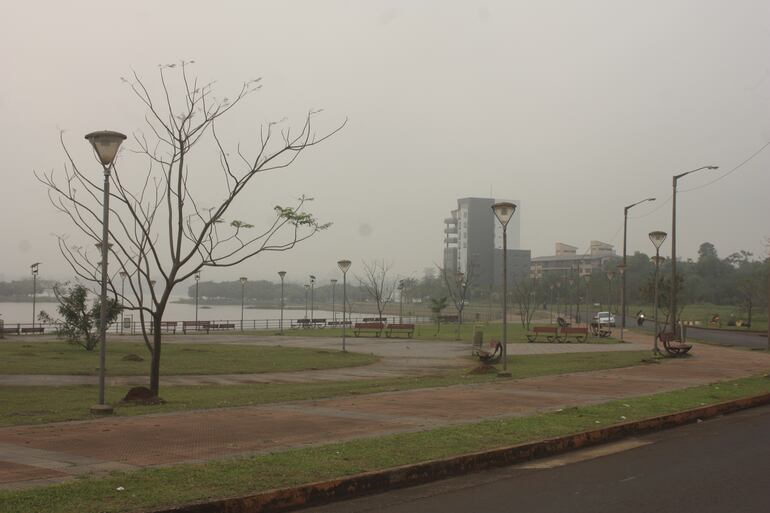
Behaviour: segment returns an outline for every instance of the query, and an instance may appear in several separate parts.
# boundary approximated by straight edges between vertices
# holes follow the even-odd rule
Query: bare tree
[[[287,251],[327,227],[303,209],[309,198],[300,197],[293,206],[274,206],[260,228],[230,217],[235,206],[245,203],[243,193],[259,174],[284,169],[291,165],[304,150],[320,143],[341,129],[345,123],[319,137],[310,126],[318,111],[309,111],[299,131],[281,127],[283,122],[270,122],[260,128],[254,151],[226,146],[216,130],[217,122],[260,87],[260,79],[244,82],[232,99],[215,97],[212,83],[203,84],[188,73],[189,61],[159,67],[160,94],[152,95],[145,83],[136,73],[125,82],[146,110],[147,133],[133,134],[136,146],[133,152],[146,160],[146,170],[138,181],[114,168],[110,178],[110,211],[109,250],[111,258],[109,292],[114,297],[120,296],[114,282],[121,271],[126,274],[127,290],[122,300],[126,309],[138,312],[145,343],[151,354],[150,390],[158,395],[162,338],[161,322],[174,287],[193,276],[203,268],[234,267],[264,251]],[[52,204],[71,220],[91,243],[101,244],[103,187],[76,163],[62,136],[61,141],[67,158],[62,178],[51,173],[36,173],[36,177],[47,187]],[[192,168],[195,155],[191,151],[205,140],[217,153],[221,188],[196,197],[193,178],[201,173],[200,167]],[[64,235],[58,237],[60,251],[80,279],[95,286],[100,282],[99,264],[86,248],[70,245]],[[147,332],[145,319],[150,319],[153,329]],[[205,207],[214,195],[213,206]]]
[[[531,321],[537,306],[537,288],[535,280],[528,278],[521,280],[515,280],[513,284],[513,293],[515,301],[518,303],[521,323],[524,328],[530,330]]]
[[[470,286],[474,278],[474,265],[471,264],[467,266],[468,272],[464,273],[460,271],[453,273],[444,268],[437,266],[441,274],[450,297],[456,309],[458,316],[458,320],[456,332],[457,339],[459,340],[461,328],[463,321],[463,313],[467,300]]]
[[[362,277],[356,275],[356,278],[369,296],[375,300],[379,318],[382,318],[384,310],[387,304],[392,301],[398,278],[390,276],[391,265],[382,260],[379,261],[375,260],[370,264],[363,261],[364,273]]]

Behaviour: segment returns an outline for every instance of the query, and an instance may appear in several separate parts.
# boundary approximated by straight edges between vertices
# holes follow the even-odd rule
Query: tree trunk
[[[153,316],[153,326],[154,330],[153,337],[153,342],[150,377],[150,389],[153,396],[158,396],[159,392],[160,365],[161,349],[161,341],[162,337],[161,328],[161,315],[157,313]]]

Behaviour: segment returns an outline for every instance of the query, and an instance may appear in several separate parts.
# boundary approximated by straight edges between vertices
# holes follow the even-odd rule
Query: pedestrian
[[[637,326],[639,327],[643,327],[645,317],[644,313],[640,310],[637,314]]]

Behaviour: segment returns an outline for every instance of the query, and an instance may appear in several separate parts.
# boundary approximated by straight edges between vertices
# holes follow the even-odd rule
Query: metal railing
[[[242,323],[240,319],[234,320],[230,319],[204,320],[179,320],[161,321],[161,333],[176,334],[198,333],[203,332],[281,330],[281,318],[267,319],[244,319]],[[30,323],[4,323],[0,322],[0,336],[27,336],[57,333],[57,325],[53,323],[46,323],[36,322],[34,326]],[[283,318],[283,330],[316,328],[318,329],[342,327],[341,315],[335,319],[323,318],[310,319],[302,317],[298,318]],[[419,316],[404,316],[400,318],[396,315],[378,317],[374,314],[355,314],[345,320],[348,327],[358,322],[367,322],[378,321],[393,324],[401,322],[418,324],[433,322],[432,318]],[[108,327],[108,334],[137,335],[142,333],[142,323],[127,315],[122,322],[115,322]],[[149,333],[154,332],[152,321],[145,321],[145,331]]]

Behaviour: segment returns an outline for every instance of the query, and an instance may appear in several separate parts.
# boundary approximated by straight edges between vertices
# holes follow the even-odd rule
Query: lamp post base
[[[113,407],[107,404],[97,404],[90,407],[90,413],[97,415],[110,415],[114,413]]]

